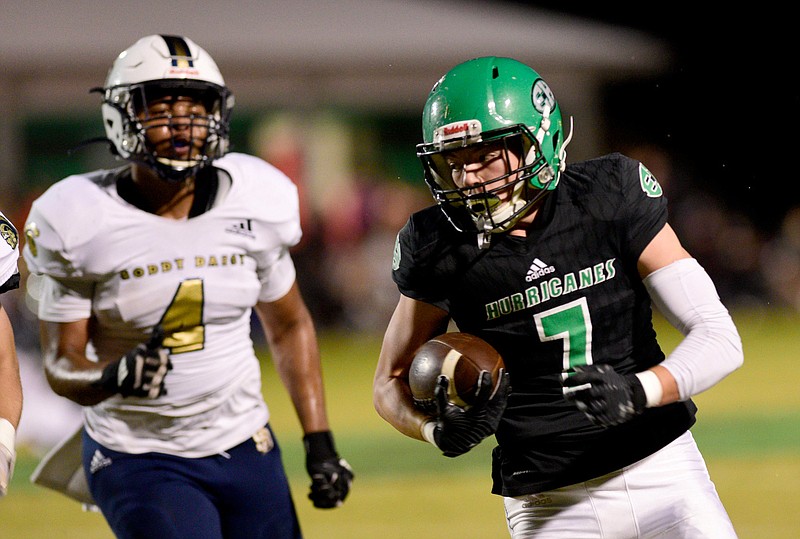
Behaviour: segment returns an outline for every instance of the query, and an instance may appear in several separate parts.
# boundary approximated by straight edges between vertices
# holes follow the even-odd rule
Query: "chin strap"
[[[559,151],[559,170],[562,171],[566,168],[566,149],[569,143],[571,142],[573,134],[573,118],[571,115],[569,118],[569,132],[562,145]]]
[[[550,115],[551,111],[549,103],[545,103],[543,112],[542,113],[542,120],[538,129],[535,135],[536,140],[538,141],[540,145],[543,143],[544,137],[546,133],[549,129],[551,124]]]
[[[485,249],[489,247],[491,242],[491,233],[492,227],[491,222],[486,220],[484,217],[480,216],[476,221],[476,226],[479,230],[477,237],[478,247],[481,249]]]

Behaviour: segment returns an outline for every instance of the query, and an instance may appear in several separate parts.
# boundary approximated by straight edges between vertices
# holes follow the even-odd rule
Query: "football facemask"
[[[538,149],[538,142],[531,137],[524,126],[515,126],[484,134],[477,142],[458,147],[494,156],[492,160],[499,160],[504,165],[501,174],[483,179],[483,181],[466,185],[463,176],[465,172],[462,165],[454,164],[453,155],[460,150],[443,150],[419,148],[418,152],[426,171],[426,178],[433,195],[451,222],[459,231],[477,230],[481,247],[488,246],[490,234],[510,230],[547,191],[547,186],[554,181],[546,162]],[[534,183],[543,186],[534,188]]]

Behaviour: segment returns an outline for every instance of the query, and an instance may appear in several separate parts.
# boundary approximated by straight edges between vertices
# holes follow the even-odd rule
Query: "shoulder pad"
[[[70,277],[81,276],[77,268],[80,257],[79,248],[89,242],[102,228],[104,220],[104,212],[100,197],[106,197],[95,183],[85,176],[71,176],[53,185],[34,202],[26,222],[24,232],[27,240],[22,254],[31,272],[50,274],[57,277]]]

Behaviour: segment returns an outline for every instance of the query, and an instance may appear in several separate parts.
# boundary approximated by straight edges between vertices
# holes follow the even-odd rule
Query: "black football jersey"
[[[526,495],[584,481],[621,468],[651,454],[677,437],[694,423],[695,406],[689,401],[651,409],[626,424],[606,429],[593,425],[562,393],[562,381],[580,364],[606,363],[622,374],[640,372],[664,360],[653,326],[650,298],[637,272],[637,261],[642,251],[667,222],[667,202],[656,179],[641,164],[618,153],[567,166],[556,189],[547,196],[527,237],[493,234],[489,248],[479,249],[475,232],[458,232],[437,205],[413,214],[398,236],[392,276],[403,295],[446,309],[460,331],[475,334],[492,344],[501,353],[510,376],[512,389],[505,415],[496,435],[498,444],[493,453],[493,492],[506,496]]]

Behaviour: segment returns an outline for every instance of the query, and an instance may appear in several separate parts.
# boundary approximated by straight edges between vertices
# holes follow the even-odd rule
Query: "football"
[[[504,367],[503,359],[498,352],[485,341],[473,335],[460,332],[449,332],[431,339],[418,348],[413,358],[409,373],[409,384],[415,405],[427,413],[435,414],[436,408],[434,398],[435,383],[440,374],[446,375],[450,380],[448,399],[451,403],[466,409],[474,403],[480,374],[484,370],[491,372],[495,390],[499,382],[499,370]]]

